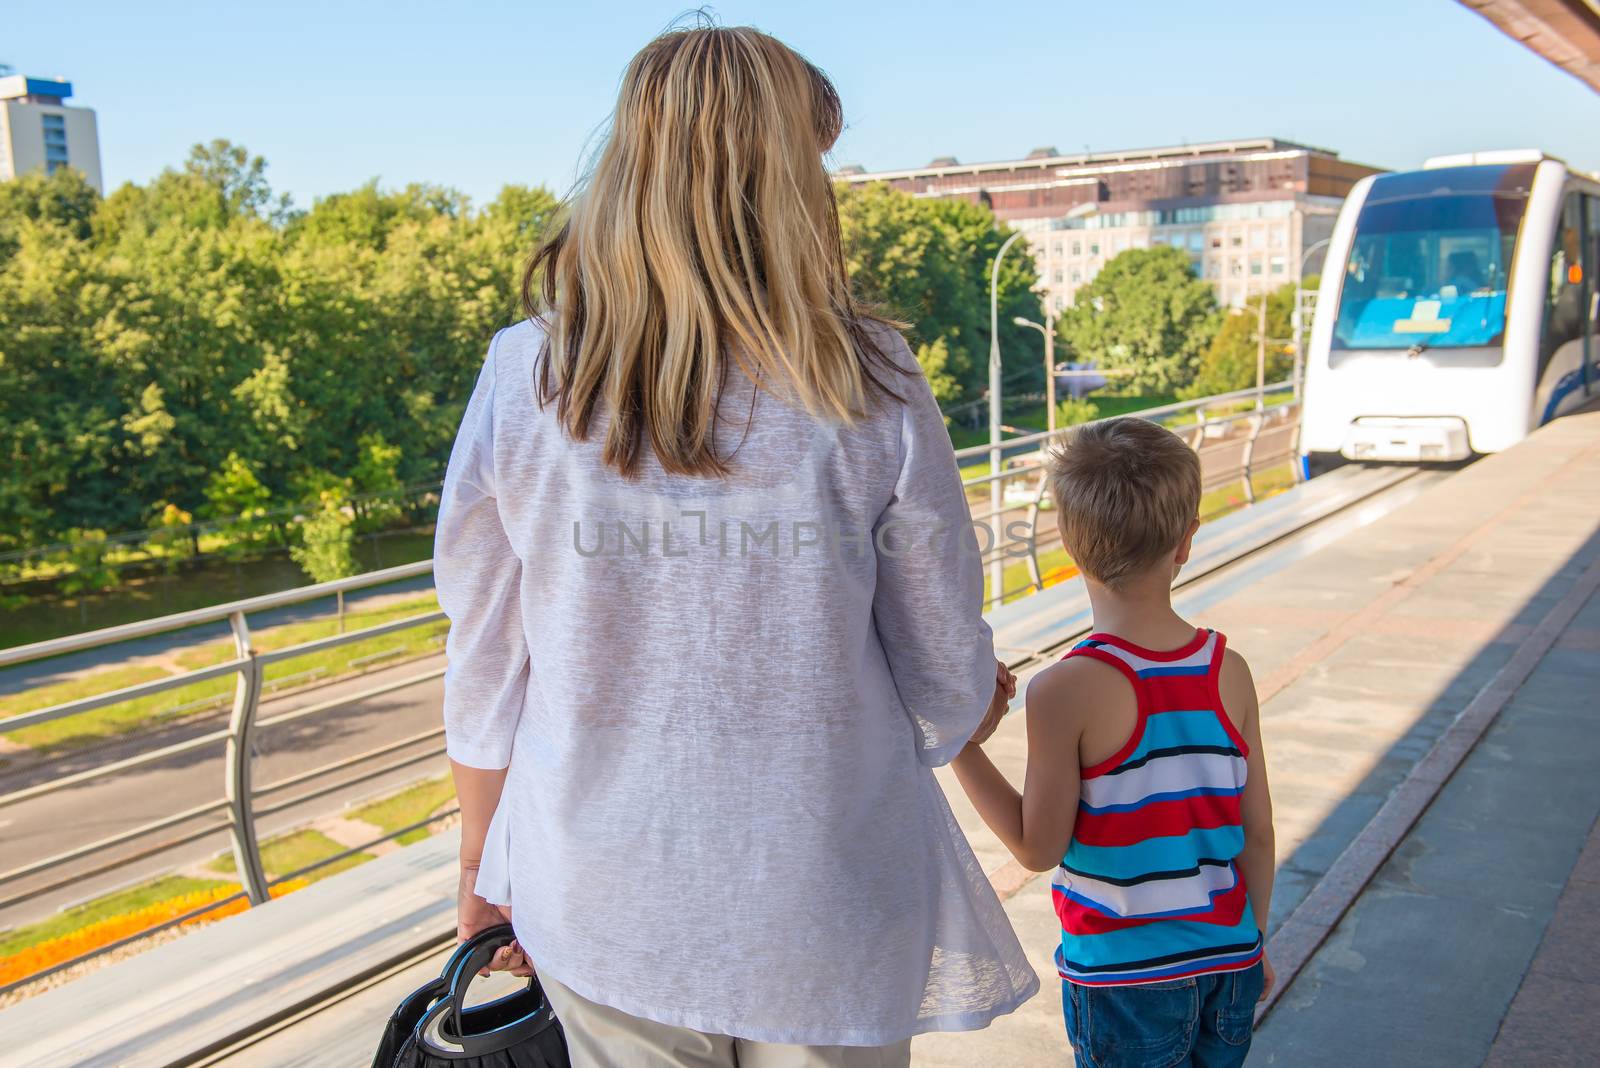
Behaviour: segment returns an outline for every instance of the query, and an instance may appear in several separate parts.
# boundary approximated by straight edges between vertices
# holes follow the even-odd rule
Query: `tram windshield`
[[[1357,219],[1353,246],[1345,271],[1333,341],[1334,349],[1411,349],[1500,345],[1505,330],[1507,286],[1518,229],[1527,205],[1532,166],[1454,168],[1386,176],[1377,179]]]

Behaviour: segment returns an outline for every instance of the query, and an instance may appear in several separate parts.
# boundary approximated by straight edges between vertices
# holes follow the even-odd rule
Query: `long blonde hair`
[[[522,283],[527,313],[547,320],[547,343],[536,383],[542,404],[553,400],[567,434],[586,440],[598,409],[606,413],[603,461],[630,477],[637,475],[646,437],[663,469],[676,474],[721,475],[727,471],[714,439],[717,409],[729,360],[764,389],[782,385],[811,412],[849,423],[877,397],[894,393],[886,381],[899,367],[888,358],[871,324],[883,321],[854,298],[847,282],[834,190],[821,158],[843,128],[839,97],[824,73],[782,43],[751,28],[708,27],[667,32],[639,51],[626,70],[609,136],[561,229],[532,256]]]

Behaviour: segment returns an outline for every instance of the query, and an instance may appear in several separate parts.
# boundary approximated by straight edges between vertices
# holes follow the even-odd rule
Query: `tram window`
[[[1544,326],[1540,350],[1540,367],[1544,368],[1561,346],[1582,336],[1585,316],[1584,297],[1587,288],[1584,283],[1584,265],[1582,254],[1582,204],[1579,196],[1573,194],[1566,197],[1551,256]]]
[[[1334,348],[1406,350],[1419,345],[1433,348],[1498,345],[1504,332],[1507,281],[1518,228],[1527,203],[1524,197],[1474,193],[1399,198],[1368,203],[1358,216],[1353,246],[1345,270],[1333,340]]]

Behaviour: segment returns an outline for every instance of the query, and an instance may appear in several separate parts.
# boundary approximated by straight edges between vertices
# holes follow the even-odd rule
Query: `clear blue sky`
[[[1332,148],[1350,159],[1395,168],[1415,166],[1430,154],[1501,147],[1541,147],[1587,170],[1600,167],[1600,96],[1519,46],[1453,0],[1231,0],[1223,5],[1174,0],[873,3],[867,0],[721,3],[712,6],[724,24],[752,23],[787,40],[831,73],[840,88],[849,125],[833,159],[879,168],[921,165],[944,153],[969,161],[1015,157],[1043,144],[1069,152],[1272,135]],[[97,109],[107,185],[144,180],[183,159],[191,143],[225,136],[267,157],[272,184],[306,207],[314,197],[377,177],[387,186],[423,180],[453,186],[484,200],[508,180],[568,188],[589,139],[608,113],[625,60],[686,7],[673,2],[539,3],[467,0],[455,4],[337,0],[260,4],[11,0],[0,58],[26,74],[66,76],[76,85],[76,103]]]

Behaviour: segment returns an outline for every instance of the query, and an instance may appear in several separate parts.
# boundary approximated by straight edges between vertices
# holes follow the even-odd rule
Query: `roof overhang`
[[[1600,91],[1600,0],[1458,0],[1465,6],[1483,16],[1504,32],[1540,56]]]

